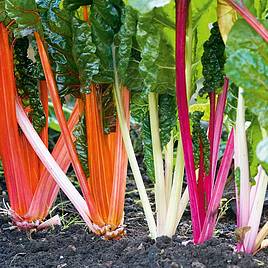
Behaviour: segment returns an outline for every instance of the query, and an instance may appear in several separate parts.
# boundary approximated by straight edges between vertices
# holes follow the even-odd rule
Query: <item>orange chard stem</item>
[[[94,220],[94,222],[100,226],[102,226],[107,223],[109,211],[109,202],[111,194],[112,184],[112,175],[113,167],[111,164],[109,157],[109,151],[106,143],[105,136],[103,130],[102,122],[98,107],[96,87],[93,84],[91,87],[91,93],[85,95],[85,103],[86,132],[87,130],[88,156],[88,162],[90,173],[90,177],[88,182],[89,186],[94,198],[95,203],[102,218],[103,222],[101,222]]]
[[[55,111],[56,116],[58,120],[64,139],[74,170],[79,182],[83,194],[86,200],[89,209],[90,217],[93,215],[97,218],[100,218],[99,214],[95,208],[94,201],[91,196],[87,184],[87,180],[84,172],[78,157],[74,144],[72,141],[71,135],[69,130],[67,124],[61,104],[60,97],[59,97],[56,83],[54,75],[49,61],[48,56],[40,36],[38,32],[34,33],[37,43],[39,54],[43,68],[47,83],[48,88],[53,104]]]
[[[89,21],[88,8],[87,6],[83,6],[83,16],[85,21]]]
[[[40,93],[40,97],[42,105],[43,105],[44,113],[46,117],[46,123],[45,125],[39,134],[41,139],[44,143],[47,148],[48,148],[48,117],[49,113],[48,104],[48,90],[47,85],[45,80],[43,80],[39,82]],[[39,160],[39,176],[45,169],[45,168],[43,164]]]
[[[110,204],[109,223],[114,227],[112,228],[117,228],[123,221],[124,201],[125,197],[126,179],[127,173],[128,157],[125,149],[121,132],[118,118],[117,117],[116,130],[116,145],[114,151],[110,151],[111,155],[115,156],[114,162],[113,185],[113,189],[111,197]],[[125,113],[128,122],[128,126],[130,123],[129,100],[129,92],[127,88],[123,88],[123,98]]]
[[[1,131],[0,136],[0,149],[2,162],[4,169],[11,207],[17,215],[22,215],[26,212],[31,200],[31,194],[27,182],[28,179],[26,175],[25,164],[23,157],[19,134],[19,131],[16,118],[15,101],[16,90],[15,85],[14,70],[12,53],[8,39],[8,32],[3,23],[0,23],[0,102],[1,111],[0,114],[0,127]]]
[[[33,196],[39,181],[40,175],[39,170],[39,166],[40,162],[38,157],[35,153],[31,146],[26,138],[23,133],[20,133],[20,141],[22,148],[22,153],[23,155],[22,160],[24,160],[24,164],[26,172],[27,179],[27,183],[29,187],[31,194],[31,200]]]

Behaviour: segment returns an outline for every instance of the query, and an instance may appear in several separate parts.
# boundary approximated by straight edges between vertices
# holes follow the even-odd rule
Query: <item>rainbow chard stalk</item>
[[[17,97],[16,86],[16,82],[22,90],[22,84],[17,80],[15,81],[13,65],[12,49],[8,41],[8,31],[2,23],[0,23],[0,45],[1,65],[6,67],[1,69],[0,77],[1,111],[0,127],[8,131],[1,131],[0,142],[0,152],[5,174],[11,208],[10,212],[14,225],[21,229],[43,228],[53,224],[59,224],[59,217],[55,217],[46,222],[42,223],[47,216],[52,205],[57,195],[59,189],[50,175],[39,160],[37,155],[28,142],[25,135],[18,129],[15,106],[15,101]],[[70,164],[69,158],[66,155],[66,150],[61,136],[53,151],[53,156],[63,170],[66,172]],[[46,81],[40,81],[40,94],[46,117],[49,115],[47,109],[48,103]],[[47,119],[45,125],[41,130],[39,136],[36,134],[43,143],[43,147],[47,148],[48,144],[48,136]],[[68,125],[71,130],[78,120],[78,110],[75,108]],[[27,111],[28,116],[32,122],[36,122],[33,118],[33,111],[28,107],[24,107],[23,112]],[[18,98],[18,102],[22,103],[22,98]],[[35,131],[33,127],[31,131]]]
[[[113,25],[112,29],[119,29],[121,21],[113,4],[96,1],[90,6],[91,10],[89,17],[86,5],[83,9],[84,21],[77,15],[79,11],[74,11],[72,5],[64,2],[63,7],[61,1],[54,1],[53,8],[48,1],[40,3],[35,1],[11,1],[6,2],[6,10],[9,16],[16,21],[17,32],[26,28],[33,31],[27,31],[30,35],[34,34],[38,55],[42,65],[47,87],[62,134],[59,144],[63,146],[65,154],[60,151],[55,151],[52,155],[62,157],[58,164],[63,165],[68,159],[71,163],[80,185],[84,200],[78,193],[59,167],[37,137],[26,119],[18,102],[17,107],[17,115],[20,126],[25,134],[24,141],[32,152],[36,152],[43,164],[35,165],[35,170],[45,167],[50,170],[51,177],[47,172],[42,176],[38,193],[42,191],[41,187],[46,187],[45,180],[49,178],[49,188],[43,196],[34,195],[35,200],[43,201],[47,199],[48,195],[55,196],[58,188],[51,180],[52,177],[73,203],[91,230],[107,239],[118,238],[124,234],[123,221],[124,198],[127,168],[127,156],[123,144],[122,134],[119,128],[119,121],[115,115],[112,93],[114,76],[110,69],[112,65],[111,49],[114,32],[109,32],[108,44],[99,25],[99,20],[104,11],[107,15],[108,21],[101,22],[110,26],[110,17],[112,13],[113,20],[118,26]],[[74,137],[63,113],[61,99],[71,92],[79,98],[79,110],[76,106],[74,111],[80,115],[78,124],[71,116],[70,124],[77,123],[75,130],[76,144],[74,144]],[[127,131],[129,126],[129,92],[125,87],[121,94],[122,108],[122,115],[125,119]],[[112,125],[107,134],[105,108],[107,101],[112,107],[110,114]],[[105,44],[105,48],[99,50],[93,42],[96,37],[102,39],[101,44]],[[38,209],[34,203],[26,215],[34,215]],[[47,24],[53,20],[55,27],[48,27]],[[47,137],[43,137],[43,131],[40,135],[47,145]],[[109,78],[103,81],[102,76]],[[111,94],[105,99],[107,92]],[[104,57],[98,54],[104,52]],[[56,186],[55,191],[50,187]],[[104,70],[105,76],[100,72]],[[98,76],[95,81],[93,76]],[[110,51],[110,57],[106,60]],[[100,67],[100,63],[106,66]],[[63,27],[66,31],[62,32]]]
[[[233,130],[229,137],[225,153],[219,171],[216,170],[217,166],[220,142],[222,132],[223,118],[229,82],[227,78],[224,79],[223,69],[224,65],[224,45],[219,32],[218,24],[213,24],[211,31],[211,37],[204,45],[204,53],[202,57],[203,73],[205,80],[203,87],[199,93],[201,96],[208,93],[210,100],[210,119],[208,133],[208,138],[206,132],[200,125],[200,121],[203,115],[201,112],[194,112],[192,116],[192,135],[190,128],[190,122],[188,104],[186,89],[185,48],[185,35],[189,1],[177,1],[176,13],[177,17],[176,30],[176,79],[178,112],[184,155],[186,175],[189,191],[191,214],[193,229],[193,238],[195,243],[202,243],[207,240],[212,236],[216,221],[217,211],[231,164],[234,149],[233,134]],[[196,171],[198,168],[198,178],[196,178]],[[209,72],[213,68],[213,75]],[[222,87],[222,92],[217,91]]]
[[[180,125],[182,142],[184,154],[185,167],[188,186],[189,188],[189,196],[190,202],[192,223],[193,229],[193,234],[194,242],[197,242],[202,229],[200,216],[199,211],[199,206],[197,192],[197,188],[194,162],[192,141],[190,129],[190,125],[188,105],[187,94],[186,90],[185,59],[186,28],[187,18],[188,14],[189,0],[181,0],[176,2],[176,89],[178,110],[178,114]]]
[[[243,2],[243,0],[226,0],[226,2],[238,12],[246,21],[267,43],[268,41],[268,32],[267,30],[257,19],[249,10]]]
[[[259,13],[259,21],[251,14],[242,1],[227,1],[245,20],[239,19],[235,22],[230,32],[225,32],[228,37],[226,44],[226,52],[227,58],[225,66],[226,75],[237,85],[232,90],[232,95],[237,97],[232,97],[231,105],[236,109],[236,113],[228,114],[228,118],[234,125],[235,134],[234,137],[235,145],[234,156],[237,212],[237,228],[236,233],[238,241],[237,246],[237,250],[249,253],[253,253],[265,246],[262,243],[268,232],[266,223],[258,233],[268,181],[267,170],[267,161],[264,160],[268,148],[262,145],[267,136],[267,111],[262,108],[267,106],[267,102],[263,95],[267,93],[267,83],[263,83],[263,78],[267,80],[267,60],[266,56],[268,52],[267,36],[267,30],[259,23],[261,22],[266,26],[265,11],[263,16]],[[222,28],[225,29],[227,24],[229,27],[229,21],[222,20]],[[250,7],[253,14],[257,12],[253,6]]]

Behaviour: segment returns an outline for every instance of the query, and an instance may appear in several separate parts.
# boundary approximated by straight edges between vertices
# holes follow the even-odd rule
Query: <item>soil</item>
[[[125,211],[127,235],[119,241],[105,241],[88,232],[87,228],[80,222],[75,211],[62,195],[58,199],[58,207],[53,211],[63,215],[63,227],[32,233],[30,237],[26,233],[16,230],[10,230],[9,218],[0,214],[0,268],[11,267],[54,267],[58,268],[69,267],[184,267],[194,267],[198,268],[209,267],[268,267],[268,250],[264,250],[254,256],[234,252],[235,243],[234,232],[235,226],[234,222],[235,218],[231,209],[227,210],[217,226],[214,238],[202,245],[194,245],[191,241],[191,228],[189,211],[186,212],[178,228],[176,235],[171,239],[163,236],[154,241],[149,238],[146,224],[133,180],[128,180]],[[7,198],[3,181],[0,177],[2,188],[0,206],[3,207],[2,200]],[[153,186],[147,183],[149,189]]]

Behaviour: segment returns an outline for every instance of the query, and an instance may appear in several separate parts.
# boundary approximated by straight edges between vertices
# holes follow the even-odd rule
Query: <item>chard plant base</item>
[[[85,232],[85,225],[73,224],[66,229],[58,228],[36,232],[31,234],[31,239],[23,232],[16,230],[9,230],[9,219],[0,214],[0,236],[1,268],[14,267],[36,267],[37,263],[39,267],[150,267],[227,267],[228,265],[238,267],[258,267],[262,263],[263,267],[267,267],[267,250],[263,250],[256,255],[252,256],[241,253],[234,253],[233,249],[236,242],[233,235],[234,229],[234,218],[229,210],[226,215],[217,226],[217,230],[221,235],[201,245],[194,245],[190,243],[186,246],[182,243],[191,239],[190,218],[189,212],[185,213],[177,232],[172,240],[166,237],[157,238],[156,243],[148,238],[148,231],[141,207],[137,205],[138,198],[135,189],[133,180],[129,180],[127,184],[127,188],[125,212],[127,235],[119,241],[105,241],[91,233]],[[76,211],[70,204],[63,206],[64,210],[59,206],[54,213],[64,214],[68,212],[68,221],[78,218],[76,212],[71,213],[68,211]],[[3,207],[2,199],[8,197],[2,193],[6,190],[1,177],[0,180],[0,187],[3,191],[0,192],[0,206]],[[61,194],[56,202],[56,206],[66,200]],[[62,227],[67,227],[64,219]],[[153,196],[151,192],[149,195],[151,201]],[[147,189],[153,186],[146,184]]]

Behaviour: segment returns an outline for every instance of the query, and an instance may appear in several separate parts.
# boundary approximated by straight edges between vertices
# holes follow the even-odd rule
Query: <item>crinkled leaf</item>
[[[204,46],[204,52],[201,59],[203,70],[202,72],[204,77],[203,87],[199,90],[199,94],[202,96],[207,93],[210,93],[216,91],[217,94],[221,89],[224,83],[224,74],[225,52],[225,46],[221,36],[217,22],[213,23],[213,27],[211,29],[211,34],[208,40],[204,43],[203,48]]]
[[[151,135],[150,125],[148,101],[148,94],[145,92],[134,92],[131,99],[131,115],[134,120],[141,126],[141,138],[143,147],[144,163],[144,164],[146,168],[147,174],[152,181],[154,181],[154,168],[153,153]]]
[[[101,95],[102,107],[102,119],[104,132],[107,134],[111,132],[115,132],[116,128],[116,109],[115,104],[113,100],[114,97],[113,92],[113,87],[109,85],[102,85],[101,87],[102,97]]]
[[[227,95],[227,99],[226,103],[225,114],[227,115],[227,119],[233,127],[235,125],[237,112],[238,94],[238,87],[233,83],[232,83],[228,90]]]
[[[206,174],[210,173],[209,172],[210,164],[210,145],[206,134],[206,130],[201,124],[201,118],[203,117],[204,113],[199,111],[196,111],[191,114],[192,132],[192,137],[194,156],[194,161],[196,169],[200,168],[199,167],[200,159],[200,144],[202,144],[203,155],[204,159],[204,165]]]
[[[81,84],[81,92],[89,92],[89,88],[92,79],[94,75],[98,74],[99,70],[99,60],[96,55],[96,45],[92,42],[91,29],[88,23],[80,20],[75,17],[72,18],[73,42],[73,49],[72,47],[74,58],[78,68],[79,73],[79,77]]]
[[[86,135],[85,118],[83,117],[81,117],[73,132],[73,134],[76,138],[76,139],[75,143],[77,152],[84,171],[87,177],[89,177],[88,158],[87,138]]]
[[[143,80],[143,79],[139,71],[139,53],[137,50],[133,49],[132,50],[132,55],[126,72],[127,74],[128,75],[124,76],[123,84],[129,88],[132,92],[138,92],[144,87]]]
[[[111,0],[107,1],[103,0],[93,0],[90,11],[90,18],[92,30],[92,39],[95,44],[97,48],[96,54],[100,61],[100,69],[99,74],[93,77],[93,81],[97,83],[112,83],[114,77],[113,68],[112,47],[114,40],[114,36],[119,30],[121,25],[120,18],[119,10],[117,9],[117,5],[114,5]]]
[[[8,15],[11,19],[15,19],[18,25],[19,32],[21,30],[28,30],[26,29],[41,31],[41,27],[40,20],[39,11],[37,7],[36,2],[33,0],[5,0],[5,8]]]
[[[137,38],[138,43],[141,51],[141,61],[139,66],[140,72],[144,80],[145,87],[152,91],[160,93],[164,93],[175,94],[175,68],[174,49],[169,42],[169,38],[165,35],[166,31],[166,27],[165,27],[154,20],[154,13],[152,12],[145,15],[139,17],[138,25]]]
[[[141,132],[143,145],[144,159],[144,161],[143,159],[145,165],[148,177],[153,181],[155,181],[154,165],[153,154],[152,141],[150,124],[149,115],[149,111],[144,118],[141,124]]]
[[[72,18],[71,13],[65,10],[60,8],[61,2],[60,0],[38,0],[37,3],[40,11],[44,32],[44,36],[46,41],[48,45],[48,50],[52,65],[55,75],[57,83],[60,96],[62,97],[70,93],[75,94],[79,94],[79,77],[78,70],[73,57],[72,52],[72,24],[71,26]]]
[[[18,93],[22,100],[25,107],[31,108],[29,115],[34,127],[39,133],[46,124],[46,119],[40,97],[38,86],[38,81],[39,75],[37,65],[37,63],[33,63],[27,56],[29,44],[28,37],[17,39],[14,48],[14,67],[15,71],[16,83]]]
[[[114,44],[118,47],[117,52],[117,60],[118,72],[119,76],[122,81],[125,81],[129,75],[127,71],[129,64],[130,66],[130,61],[132,54],[133,39],[136,33],[137,19],[137,12],[130,7],[128,6],[124,9],[122,19],[122,25],[118,34],[116,37],[116,44]]]
[[[131,98],[131,115],[134,119],[136,122],[141,123],[144,118],[146,117],[148,110],[148,97],[147,92],[134,92]]]
[[[158,86],[157,81],[158,74],[157,61],[159,57],[159,48],[161,40],[161,34],[157,27],[157,25],[153,22],[153,18],[152,13],[148,15],[140,16],[139,18],[137,36],[137,40],[141,49],[141,60],[139,66],[140,72],[144,79],[144,83],[147,88],[151,91],[155,91],[157,86]]]
[[[196,80],[202,78],[202,69],[201,58],[203,54],[203,45],[206,40],[208,40],[210,33],[209,25],[213,22],[217,20],[217,15],[216,11],[217,1],[215,0],[207,1],[193,0],[191,1],[192,13],[192,31],[193,29],[192,36],[193,40],[192,41],[193,53],[192,57],[193,61],[192,63],[193,83],[192,87],[195,87]]]
[[[159,95],[159,118],[160,132],[160,136],[162,148],[167,145],[167,144],[170,140],[170,137],[171,133],[176,126],[177,125],[176,100],[175,96],[167,94],[161,94],[163,95]]]

